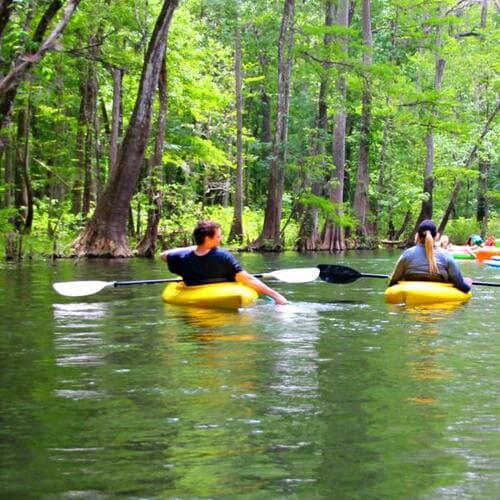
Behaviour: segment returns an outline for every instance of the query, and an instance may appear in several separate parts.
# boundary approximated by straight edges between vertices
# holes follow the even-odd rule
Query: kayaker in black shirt
[[[181,276],[187,286],[192,286],[204,284],[223,282],[237,282],[245,285],[255,290],[260,294],[270,296],[278,304],[288,304],[287,299],[261,281],[244,270],[241,265],[231,252],[220,248],[222,237],[220,224],[212,221],[205,220],[199,222],[192,233],[196,245],[163,251],[160,256],[167,264],[170,271]]]

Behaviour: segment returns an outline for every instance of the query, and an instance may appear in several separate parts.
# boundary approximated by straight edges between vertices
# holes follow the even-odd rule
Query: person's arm
[[[465,293],[470,291],[472,284],[472,280],[469,278],[464,278],[459,267],[455,260],[452,258],[447,261],[448,273],[449,278],[452,284],[458,289]]]
[[[245,271],[241,271],[235,274],[236,281],[245,285],[257,291],[258,293],[269,296],[274,299],[277,304],[289,304],[286,298],[268,286],[257,278],[251,275]]]
[[[166,250],[160,253],[160,258],[165,262],[167,262],[167,255],[173,252],[185,250],[189,250],[191,251],[197,249],[196,245],[191,245],[193,246],[181,247]]]
[[[401,280],[405,277],[404,276],[406,268],[406,261],[404,257],[404,255],[402,255],[397,262],[395,267],[392,273],[389,278],[388,288],[389,287],[395,285]]]
[[[465,246],[465,252],[471,255],[475,258],[477,257],[477,256],[474,250],[477,250],[477,248],[476,246],[472,247],[468,246]]]

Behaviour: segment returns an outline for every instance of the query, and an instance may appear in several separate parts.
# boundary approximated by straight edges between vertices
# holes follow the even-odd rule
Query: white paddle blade
[[[62,295],[67,296],[75,297],[80,296],[85,296],[94,294],[109,286],[113,286],[113,282],[97,281],[73,281],[71,282],[64,282],[54,283],[53,286],[56,292]]]
[[[263,276],[267,277],[268,276],[287,283],[301,283],[313,281],[319,277],[320,271],[318,268],[298,268],[294,269],[290,269],[274,271],[270,273],[267,273]]]

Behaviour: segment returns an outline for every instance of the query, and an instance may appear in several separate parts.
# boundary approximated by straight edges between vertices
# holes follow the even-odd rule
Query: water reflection
[[[53,304],[55,331],[54,341],[57,354],[56,362],[59,366],[86,365],[97,365],[102,362],[98,347],[103,345],[103,319],[106,315],[106,303],[67,303],[63,304]]]
[[[477,288],[471,301],[453,310],[389,308],[383,302],[383,284],[365,279],[344,287],[315,283],[278,287],[293,300],[291,306],[280,308],[263,304],[249,310],[217,313],[164,307],[156,287],[124,287],[90,298],[67,301],[52,293],[51,281],[82,279],[123,279],[160,276],[165,267],[150,261],[131,260],[112,267],[98,261],[79,264],[61,262],[52,268],[33,267],[0,276],[0,289],[6,292],[1,304],[0,369],[2,375],[0,496],[8,498],[92,496],[207,498],[260,497],[333,498],[451,498],[455,495],[477,498],[495,498],[497,488],[498,426],[498,288]],[[312,266],[307,257],[280,256],[279,262],[251,255],[254,270]],[[359,253],[359,263],[346,263],[369,272],[389,271],[393,261],[375,253]],[[481,266],[474,279],[492,279]],[[314,260],[332,261],[336,256],[321,254]]]
[[[445,339],[439,337],[446,334],[446,325],[453,321],[455,316],[461,313],[466,304],[458,302],[449,302],[438,304],[429,304],[418,306],[396,306],[387,304],[387,309],[393,311],[397,310],[407,316],[410,322],[408,328],[410,355],[408,363],[409,378],[417,382],[414,386],[418,387],[418,394],[408,395],[406,399],[413,404],[424,405],[434,405],[439,403],[441,386],[431,383],[438,381],[446,382],[454,377],[454,371],[445,365],[448,350]]]
[[[171,372],[170,390],[164,401],[169,414],[164,431],[169,434],[168,469],[173,471],[175,480],[169,489],[170,495],[207,496],[230,494],[233,490],[221,477],[241,478],[241,486],[245,488],[244,469],[238,470],[238,464],[243,465],[246,456],[256,453],[260,454],[266,452],[251,440],[261,429],[262,421],[256,406],[259,389],[257,366],[259,359],[259,339],[253,324],[253,316],[245,311],[214,311],[165,305],[164,312],[168,320],[163,333],[165,362],[174,368]],[[248,492],[256,490],[257,486],[247,481]]]
[[[312,463],[305,470],[300,466],[293,472],[282,464],[283,454],[309,455],[314,444],[314,427],[310,428],[309,440],[293,431],[295,425],[301,426],[317,414],[317,353],[315,345],[319,337],[320,311],[332,310],[332,306],[300,304],[282,308],[263,304],[252,309],[235,312],[165,307],[165,314],[180,327],[172,327],[180,333],[173,338],[171,324],[166,328],[164,338],[170,352],[175,351],[175,372],[180,384],[172,395],[170,406],[176,408],[168,422],[176,432],[172,439],[169,457],[169,467],[176,471],[177,479],[170,492],[174,495],[230,495],[236,492],[256,493],[269,487],[274,481],[287,478],[290,487],[315,482]],[[224,485],[219,477],[230,474],[232,484],[238,481],[238,488]]]
[[[64,368],[78,368],[78,370],[64,371],[64,375],[58,378],[57,387],[53,388],[56,397],[74,400],[94,400],[105,397],[105,391],[97,389],[98,382],[96,376],[92,374],[92,369],[104,363],[102,349],[105,344],[103,319],[107,316],[106,303],[53,303],[54,325],[54,344],[56,356],[55,362],[57,366]],[[81,370],[85,370],[85,375],[81,374]]]

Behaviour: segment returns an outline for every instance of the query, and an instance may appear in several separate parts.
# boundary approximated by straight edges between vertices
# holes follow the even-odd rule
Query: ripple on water
[[[360,280],[350,285],[304,284],[275,284],[292,303],[284,308],[262,303],[247,311],[194,313],[163,304],[155,287],[125,287],[73,302],[48,293],[51,284],[44,266],[38,281],[29,271],[7,281],[1,320],[7,334],[1,336],[3,389],[0,414],[7,425],[2,446],[5,467],[1,476],[12,497],[28,497],[33,490],[40,496],[99,497],[99,489],[112,496],[192,498],[246,496],[315,498],[333,492],[340,498],[368,497],[376,491],[382,496],[497,498],[498,487],[498,287],[476,287],[471,302],[448,313],[388,307],[383,300],[383,283],[379,280]],[[85,279],[85,274],[98,279],[130,279],[163,273],[164,268],[154,262],[130,260],[114,267],[95,261],[73,268],[71,263],[57,279]],[[342,261],[365,272],[388,272],[399,253],[346,254],[314,256],[315,260]],[[308,257],[299,256],[300,262],[252,254],[255,269],[309,266]],[[467,274],[486,281],[500,277],[472,264]]]

